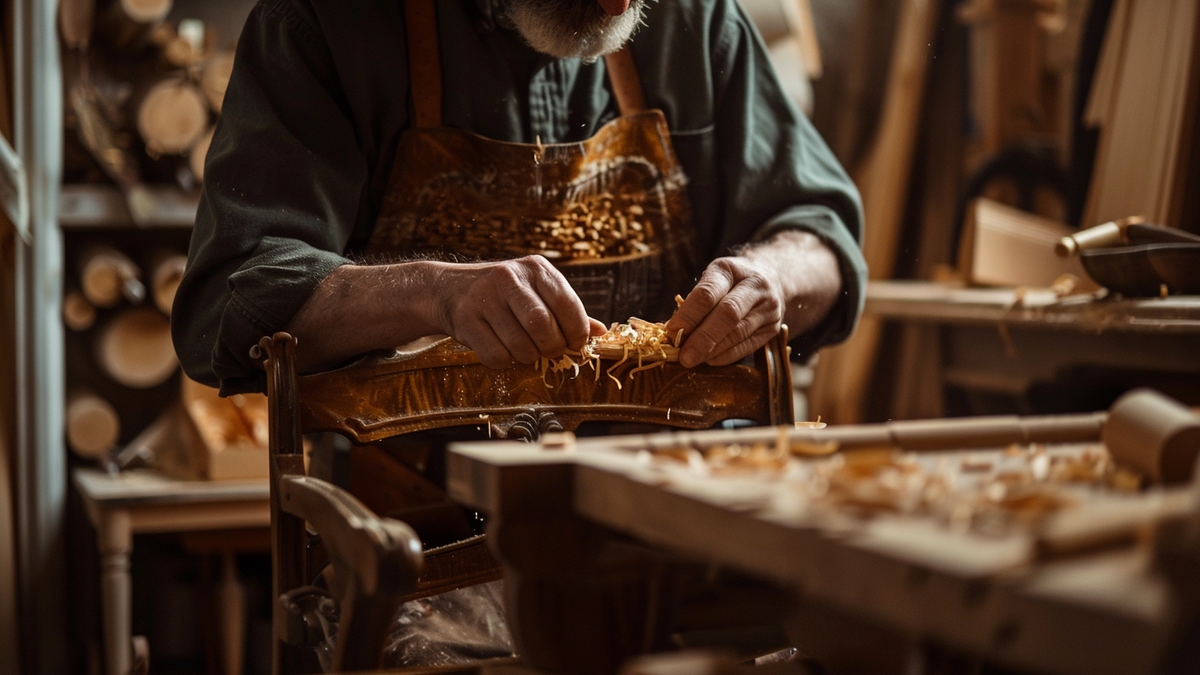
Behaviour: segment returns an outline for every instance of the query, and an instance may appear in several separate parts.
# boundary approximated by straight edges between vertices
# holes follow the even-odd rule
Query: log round
[[[89,459],[100,459],[106,456],[118,443],[120,432],[120,422],[117,412],[112,405],[102,398],[89,391],[75,391],[69,395],[65,412],[67,445],[72,451],[81,457]]]
[[[173,78],[158,83],[149,89],[137,108],[137,129],[146,146],[148,152],[154,155],[183,154],[189,151],[209,126],[209,114],[207,101],[196,86],[185,80]]]
[[[218,51],[208,58],[203,67],[200,79],[201,87],[213,111],[220,115],[223,105],[223,101],[233,69],[234,61],[234,51]]]
[[[145,298],[145,288],[141,281],[141,272],[137,265],[127,256],[114,248],[106,246],[98,246],[89,250],[82,256],[79,275],[82,291],[87,301],[96,307],[103,308],[115,307],[124,298],[137,303]]]
[[[95,345],[96,359],[101,368],[116,382],[131,388],[150,388],[166,382],[176,371],[179,366],[171,339],[168,319],[155,309],[143,307],[125,310],[109,323],[101,332]]]
[[[96,318],[96,309],[84,296],[80,291],[71,291],[64,297],[63,306],[63,314],[64,324],[71,330],[79,332],[88,330],[94,325]]]
[[[198,182],[203,183],[204,177],[204,167],[206,159],[213,137],[215,126],[203,135],[190,152],[189,163],[191,171]]]
[[[119,51],[130,51],[139,49],[145,46],[151,35],[172,10],[173,0],[110,0],[97,17],[96,31],[111,47]]]
[[[159,310],[170,317],[175,296],[187,262],[187,257],[173,251],[166,251],[157,256],[151,266],[151,284],[154,303]]]

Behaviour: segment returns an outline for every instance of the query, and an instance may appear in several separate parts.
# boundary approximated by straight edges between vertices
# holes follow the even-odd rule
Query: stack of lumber
[[[1195,229],[1195,198],[1189,198],[1188,186],[1197,169],[1194,160],[1197,93],[1200,89],[1200,64],[1197,60],[1197,29],[1200,18],[1200,0],[1116,0],[1084,121],[1100,130],[1100,145],[1083,223],[1084,227],[1139,214],[1154,223]]]

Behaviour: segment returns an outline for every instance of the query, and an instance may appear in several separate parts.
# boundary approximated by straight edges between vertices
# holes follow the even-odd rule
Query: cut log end
[[[203,183],[204,179],[204,168],[208,152],[212,141],[215,127],[204,134],[192,149],[190,154],[189,161],[190,169],[198,182]]]
[[[110,247],[97,247],[84,255],[80,271],[80,281],[82,292],[87,301],[96,307],[103,308],[115,307],[124,298],[135,304],[141,302],[145,296],[145,289],[141,281],[141,272],[135,263],[122,253]]]
[[[157,84],[149,90],[137,109],[137,129],[151,154],[182,154],[188,152],[209,126],[209,114],[207,101],[195,86],[185,81],[172,79]]]
[[[119,5],[124,14],[134,22],[146,24],[159,22],[165,19],[172,9],[173,0],[120,0]]]
[[[96,308],[78,291],[72,291],[65,296],[63,303],[63,317],[65,325],[71,330],[79,332],[88,330],[95,324],[96,316]]]
[[[117,382],[130,388],[150,388],[166,382],[178,369],[178,362],[171,339],[168,319],[156,310],[147,307],[125,310],[104,328],[96,343],[96,360],[108,375]]]
[[[151,272],[151,283],[153,291],[153,297],[156,307],[165,314],[170,316],[175,296],[183,276],[187,260],[186,256],[175,254],[169,254],[158,261]]]
[[[113,406],[103,399],[89,392],[77,392],[70,395],[65,412],[67,444],[69,448],[79,456],[89,459],[102,459],[116,447],[120,433],[120,423],[118,415]]]
[[[234,53],[230,51],[215,52],[205,63],[200,78],[201,87],[213,111],[220,115],[222,110],[224,97],[232,74],[234,63]]]

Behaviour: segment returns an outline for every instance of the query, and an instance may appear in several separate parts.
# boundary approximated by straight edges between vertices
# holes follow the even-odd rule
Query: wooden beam
[[[861,192],[865,211],[864,253],[872,279],[886,279],[892,277],[903,221],[928,67],[929,48],[939,12],[937,0],[903,0],[881,123],[873,146],[855,179]],[[813,411],[837,423],[860,422],[883,325],[877,321],[864,316],[855,334],[845,344],[823,352],[813,390]]]

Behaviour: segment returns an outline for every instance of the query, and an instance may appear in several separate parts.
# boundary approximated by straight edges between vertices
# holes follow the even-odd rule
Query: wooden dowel
[[[204,169],[207,156],[214,135],[215,127],[211,128],[199,139],[190,152],[189,159],[189,166],[193,175],[199,183],[203,183],[204,179]]]
[[[184,79],[171,78],[156,83],[149,88],[136,106],[136,123],[138,132],[145,143],[147,151],[153,155],[175,155],[187,153],[209,126],[209,112],[207,102],[196,86]]]
[[[224,98],[231,76],[234,64],[234,51],[216,51],[205,62],[202,69],[200,79],[201,88],[213,111],[218,114],[222,112]]]
[[[118,51],[130,51],[138,49],[146,45],[150,36],[169,14],[173,4],[172,0],[109,0],[97,16],[97,32],[110,47]]]
[[[164,250],[155,255],[150,266],[150,278],[153,301],[158,309],[170,317],[175,296],[185,268],[187,260],[186,256],[170,250]]]
[[[63,306],[63,316],[64,324],[71,330],[79,332],[88,330],[94,325],[96,318],[96,309],[79,290],[72,290],[64,297]]]
[[[111,404],[91,391],[80,389],[69,392],[65,411],[66,437],[68,447],[79,456],[88,459],[101,459],[107,456],[118,443],[120,432],[120,422],[117,412]]]
[[[143,307],[124,310],[102,329],[95,344],[95,353],[97,362],[109,376],[122,385],[134,388],[150,388],[166,382],[178,369],[178,363],[171,339],[169,321],[155,309]]]
[[[123,297],[133,303],[140,303],[145,297],[145,288],[141,281],[141,272],[137,265],[127,256],[111,246],[97,246],[88,250],[81,258],[79,277],[83,294],[90,303],[99,308],[111,308],[120,303]]]
[[[1025,417],[1010,416],[892,422],[880,424],[831,426],[823,429],[796,428],[787,430],[788,442],[818,445],[832,441],[844,449],[871,447],[893,447],[908,451],[947,451],[960,449],[1002,447],[1012,444],[1090,442],[1099,441],[1107,413],[1093,413],[1076,415]],[[730,443],[750,444],[759,443],[775,444],[778,439],[778,427],[764,427],[727,431],[712,431],[644,437],[645,447],[653,449],[679,446],[680,442],[704,445]]]

